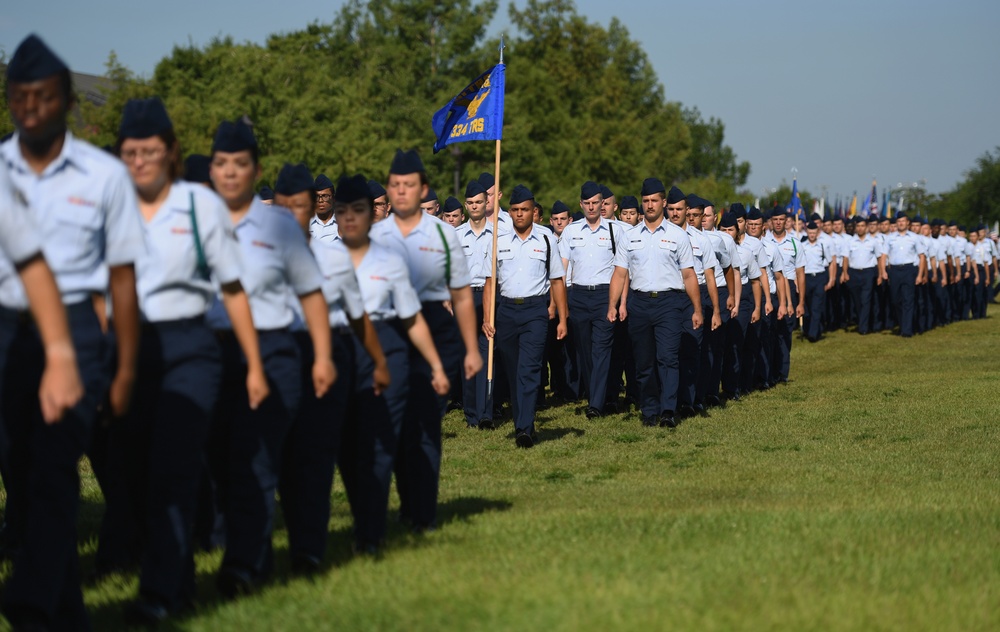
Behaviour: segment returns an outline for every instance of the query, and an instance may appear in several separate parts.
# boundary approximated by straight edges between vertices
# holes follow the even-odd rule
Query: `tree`
[[[955,219],[966,224],[993,223],[1000,220],[1000,145],[992,152],[987,151],[976,160],[975,167],[965,172],[965,179],[951,191],[942,195],[939,201],[931,204],[931,211],[948,219]]]

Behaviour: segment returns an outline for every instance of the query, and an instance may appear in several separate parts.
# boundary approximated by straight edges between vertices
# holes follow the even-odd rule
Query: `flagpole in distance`
[[[487,316],[490,327],[495,331],[495,318],[497,282],[498,225],[498,219],[500,210],[499,197],[501,192],[500,183],[501,138],[497,138],[495,142],[495,167],[494,180],[495,200],[493,213],[491,271],[491,295],[489,299],[489,312]],[[494,361],[495,335],[488,338],[487,377],[487,402],[491,401],[493,396],[494,378]],[[504,37],[501,33],[499,48],[499,64],[503,65]]]

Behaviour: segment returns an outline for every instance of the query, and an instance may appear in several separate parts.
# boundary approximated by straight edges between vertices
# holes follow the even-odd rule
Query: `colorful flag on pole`
[[[805,222],[805,214],[797,188],[797,178],[793,178],[792,198],[789,204],[785,209],[793,212],[796,219],[803,219]]]
[[[432,126],[437,139],[433,147],[434,153],[453,143],[480,140],[498,140],[502,138],[505,88],[505,65],[501,63],[484,72],[446,105],[433,115]]]
[[[877,192],[876,186],[876,181],[877,180],[873,179],[872,189],[869,198],[870,196],[869,204],[865,206],[864,211],[866,215],[878,212],[879,208]]]
[[[848,209],[848,217],[853,218],[857,213],[857,196],[856,191],[852,198],[850,205]]]
[[[888,194],[887,190],[883,190],[882,206],[881,207],[880,217],[887,217],[888,205]]]

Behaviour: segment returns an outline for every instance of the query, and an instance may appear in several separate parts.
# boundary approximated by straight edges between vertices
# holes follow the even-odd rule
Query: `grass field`
[[[285,531],[275,534],[279,568],[275,583],[256,596],[231,603],[218,602],[212,586],[220,555],[199,556],[200,608],[193,616],[175,622],[180,630],[228,630],[1000,630],[1000,425],[998,415],[1000,333],[995,310],[993,319],[958,324],[909,340],[887,335],[834,334],[816,345],[795,341],[791,382],[670,430],[641,428],[637,418],[620,415],[589,422],[569,406],[539,412],[540,444],[528,451],[514,448],[511,423],[494,432],[468,431],[458,412],[446,418],[441,507],[442,529],[420,538],[394,528],[382,560],[351,557],[349,543],[349,515],[338,479],[331,525],[329,569],[319,580],[288,579]],[[96,629],[118,629],[122,604],[136,594],[134,575],[84,587]],[[92,566],[101,501],[92,478],[85,477],[80,546],[85,571]]]

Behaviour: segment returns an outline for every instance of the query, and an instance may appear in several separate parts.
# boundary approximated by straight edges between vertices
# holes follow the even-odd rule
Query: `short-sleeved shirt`
[[[154,216],[148,221],[141,222],[147,250],[135,263],[138,301],[142,318],[153,323],[201,316],[209,310],[216,296],[216,286],[238,281],[242,271],[240,254],[226,206],[216,194],[206,187],[183,181],[176,181],[171,186],[167,197]],[[194,232],[196,226],[205,262],[212,278],[200,275]],[[196,218],[196,225],[192,218],[192,210]]]
[[[560,248],[560,256],[572,263],[575,284],[584,286],[609,284],[615,267],[614,261],[617,252],[627,248],[624,230],[617,223],[600,218],[595,230],[586,221],[574,222],[566,227],[559,242]]]
[[[482,231],[477,235],[469,222],[463,223],[455,229],[468,265],[472,287],[483,287],[489,272],[490,256],[492,250],[493,236],[492,223],[487,221]]]
[[[43,254],[54,275],[65,304],[74,304],[90,298],[92,294],[106,292],[108,285],[108,267],[133,264],[144,250],[141,222],[134,186],[124,165],[116,158],[67,132],[61,152],[40,174],[36,174],[21,155],[17,133],[10,141],[0,145],[0,155],[7,165],[13,186],[24,196],[31,215],[43,238]],[[4,279],[0,291],[0,304],[13,309],[26,309],[27,300],[19,278],[10,274],[11,262],[5,259],[0,262],[0,278]]]
[[[735,260],[734,267],[739,270],[741,284],[746,284],[755,279],[759,279],[761,275],[761,269],[755,251],[745,244],[745,237],[743,243],[737,244],[737,256]]]
[[[707,230],[702,233],[709,238],[712,243],[715,251],[716,258],[719,264],[714,270],[716,283],[717,287],[726,287],[727,283],[724,271],[726,267],[733,267],[737,264],[734,261],[737,255],[737,246],[732,237],[723,231],[717,230]]]
[[[340,241],[339,229],[336,220],[331,218],[329,222],[323,223],[318,217],[314,216],[310,219],[309,228],[310,238],[315,241],[328,242]]]
[[[508,298],[524,298],[544,295],[549,292],[551,279],[563,278],[565,273],[562,261],[553,238],[544,232],[536,230],[537,226],[533,225],[527,237],[523,239],[514,231],[498,235],[497,262],[497,279],[501,296]],[[488,267],[487,274],[492,273]]]
[[[419,222],[406,237],[402,236],[397,220],[393,217],[373,225],[370,231],[371,240],[402,256],[408,265],[411,282],[421,301],[445,301],[451,299],[450,290],[470,286],[471,279],[464,251],[454,228],[429,214],[421,212]]]
[[[367,252],[355,270],[357,280],[364,302],[365,309],[372,321],[377,322],[397,318],[406,319],[412,317],[421,311],[421,302],[410,280],[410,276],[405,259],[397,253],[372,241]]]
[[[881,242],[869,235],[862,239],[856,236],[851,240],[848,252],[848,264],[850,269],[869,269],[877,267],[879,258],[883,253]]]
[[[680,290],[685,289],[682,270],[695,267],[690,239],[685,231],[671,222],[663,218],[657,227],[651,231],[644,220],[632,228],[627,233],[627,248],[618,252],[615,261],[615,266],[628,270],[631,277],[630,287],[635,290],[644,292],[655,291]]]
[[[715,269],[720,267],[716,257],[714,247],[712,241],[700,230],[688,224],[686,231],[691,241],[692,253],[694,264],[694,268],[699,285],[706,285],[706,270],[712,269],[714,279]]]
[[[767,262],[763,268],[767,275],[768,283],[768,287],[771,294],[777,294],[776,272],[781,272],[783,275],[784,263],[780,250],[776,244],[762,242],[762,246],[761,255]]]
[[[322,291],[328,307],[329,323],[331,327],[347,326],[350,320],[357,320],[363,317],[365,308],[359,285],[350,254],[340,241],[328,242],[312,239],[309,245],[316,260],[323,278]]]
[[[901,233],[896,232],[890,235],[888,239],[888,265],[915,265],[919,264],[919,255],[921,254],[922,246],[918,239],[919,236],[911,232]]]
[[[0,255],[16,266],[41,253],[42,247],[39,231],[28,211],[23,195],[13,187],[8,175],[6,166],[0,163]],[[13,273],[13,268],[7,268],[9,274]],[[4,272],[0,267],[0,275]]]
[[[789,231],[784,236],[780,241],[771,232],[766,236],[763,241],[775,244],[780,251],[784,262],[783,275],[791,282],[796,281],[796,269],[805,267],[805,262],[801,247],[801,242],[794,237]]]
[[[323,279],[316,261],[308,245],[302,229],[291,213],[284,208],[265,205],[255,196],[248,212],[237,223],[234,230],[240,249],[243,267],[240,280],[249,301],[255,327],[259,330],[284,329],[292,324],[295,314],[289,303],[289,295],[302,296],[321,289]],[[208,322],[214,329],[230,329],[232,325],[218,298],[208,314]]]
[[[811,242],[808,240],[801,242],[801,246],[805,262],[804,270],[806,274],[816,274],[828,272],[830,264],[835,256],[832,249],[823,242],[817,238],[816,242]]]

